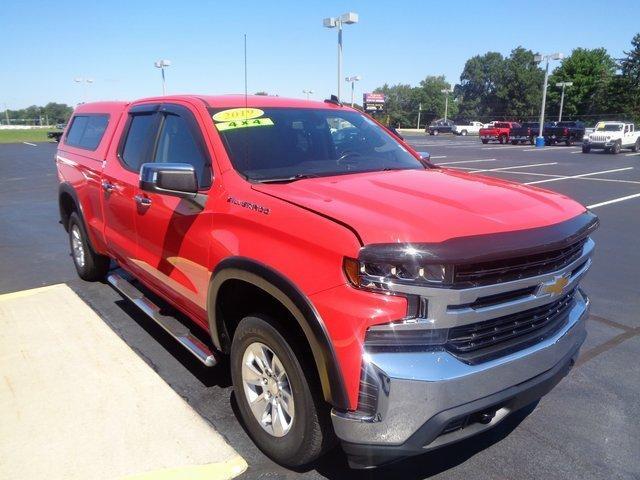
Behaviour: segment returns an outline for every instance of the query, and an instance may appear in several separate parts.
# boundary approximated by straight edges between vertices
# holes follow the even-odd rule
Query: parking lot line
[[[522,165],[506,167],[502,167],[490,169],[482,169],[471,171],[470,173],[490,172],[508,170],[522,168],[526,168],[537,167],[542,166],[557,165],[557,162],[549,162],[547,163],[540,163],[536,164]]]
[[[26,142],[22,142],[22,143],[30,146],[37,147],[37,145],[33,143],[28,142],[24,141]]]
[[[447,156],[445,155],[443,156],[432,156],[429,158],[434,159],[447,158]]]
[[[583,174],[554,178],[529,182],[524,183],[527,185],[545,183],[563,180],[570,179],[586,177],[602,174],[609,173],[632,170],[635,167],[626,167],[624,168],[614,169]]]
[[[587,208],[592,209],[603,206],[616,203],[636,198],[640,198],[640,193],[636,193],[638,194],[634,194],[623,197],[618,198],[602,202],[596,204],[588,205]]]
[[[520,149],[526,146],[524,145],[516,145],[510,146],[500,145],[502,146],[483,147],[480,149],[485,150],[498,150],[507,149]]]
[[[545,148],[532,148],[521,150],[524,152],[533,152],[535,151],[540,152],[559,151],[554,147],[547,147]],[[580,150],[573,150],[568,153],[578,152],[582,151]]]
[[[438,163],[438,165],[450,165],[457,164],[470,163],[487,162],[496,161],[495,157],[490,159],[482,159],[468,160],[460,161],[448,162]],[[434,158],[436,157],[431,157]]]
[[[625,156],[640,156],[640,152],[636,152],[638,153],[633,153],[625,154]]]

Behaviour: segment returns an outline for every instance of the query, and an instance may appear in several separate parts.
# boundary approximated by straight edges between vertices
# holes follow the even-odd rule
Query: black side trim
[[[543,227],[523,230],[454,238],[438,243],[429,243],[411,244],[413,251],[417,251],[421,259],[426,263],[462,264],[512,258],[560,249],[568,246],[586,237],[596,230],[599,224],[598,217],[589,211],[585,212],[566,221]],[[406,254],[406,245],[400,244],[370,244],[361,249],[359,259],[363,261],[398,261],[399,255]]]
[[[58,195],[60,219],[66,231],[67,227],[65,224],[65,216],[63,210],[63,206],[61,200],[63,194],[67,194],[70,195],[79,213],[80,220],[83,224],[84,229],[88,234],[87,241],[91,249],[95,251],[94,245],[92,243],[91,238],[91,234],[85,222],[85,218],[83,210],[82,203],[78,199],[77,194],[75,190],[72,185],[67,182],[63,182],[59,184],[59,190]]]
[[[271,295],[286,307],[298,322],[304,333],[310,345],[322,385],[325,400],[338,409],[347,411],[349,404],[341,372],[338,366],[336,356],[327,331],[320,316],[313,306],[301,291],[289,280],[266,265],[244,257],[230,257],[219,263],[213,274],[208,293],[208,309],[210,331],[214,345],[217,349],[224,351],[220,335],[223,327],[216,317],[217,294],[220,288],[226,281],[231,279],[240,280],[254,285]]]

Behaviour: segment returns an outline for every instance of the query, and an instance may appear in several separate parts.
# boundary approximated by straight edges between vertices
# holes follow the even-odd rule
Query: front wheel
[[[621,143],[616,141],[610,150],[610,153],[615,154],[616,154],[620,153],[621,149]]]
[[[328,406],[324,403],[322,393],[313,375],[308,374],[313,366],[306,364],[309,360],[302,352],[295,352],[290,345],[299,345],[299,342],[288,343],[280,332],[288,331],[273,320],[263,314],[242,318],[235,331],[231,348],[231,372],[235,394],[242,419],[252,439],[261,450],[278,463],[290,467],[300,467],[311,463],[333,444],[335,438],[331,427]]]
[[[504,144],[506,140],[506,137],[504,136],[500,136],[499,138],[499,142],[500,144]]]
[[[69,239],[72,258],[78,274],[83,280],[92,281],[102,280],[106,275],[109,269],[110,263],[109,257],[99,254],[94,251],[89,243],[88,237],[82,221],[77,213],[73,212],[69,217],[68,226]]]
[[[631,150],[634,152],[639,152],[640,150],[640,138],[638,138],[635,143],[633,147],[631,147]]]
[[[487,144],[488,142],[488,140],[487,139],[483,139],[481,140],[482,144]]]
[[[583,145],[582,148],[582,153],[590,153],[591,149],[590,146],[587,146]]]
[[[433,130],[433,135],[437,136],[439,133],[440,132],[436,129],[437,130]]]
[[[461,133],[462,136],[465,136],[469,133],[465,130],[462,130]]]

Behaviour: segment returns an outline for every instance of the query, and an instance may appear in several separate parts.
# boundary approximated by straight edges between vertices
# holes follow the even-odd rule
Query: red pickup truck
[[[87,103],[76,108],[56,153],[61,222],[69,235],[72,258],[81,279],[106,279],[205,365],[212,366],[227,354],[239,412],[251,437],[266,454],[282,464],[296,468],[311,463],[339,439],[352,467],[371,467],[447,445],[489,429],[513,412],[538,401],[569,371],[584,340],[589,301],[579,286],[591,263],[597,217],[562,194],[434,166],[370,117],[333,100],[318,102],[273,97],[271,96],[171,96],[124,102]]]
[[[479,134],[482,143],[486,144],[490,141],[497,141],[501,144],[508,143],[510,140],[510,133],[512,128],[519,128],[520,124],[513,122],[496,122],[491,126],[480,129]]]

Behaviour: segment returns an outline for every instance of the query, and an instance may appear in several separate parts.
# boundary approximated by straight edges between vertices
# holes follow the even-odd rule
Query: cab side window
[[[195,169],[199,186],[205,188],[211,186],[211,174],[210,163],[202,148],[201,144],[196,139],[187,121],[179,115],[169,113],[165,114],[157,144],[154,161],[158,163],[185,163],[193,165]]]
[[[137,114],[131,115],[129,127],[124,145],[122,149],[121,158],[123,162],[130,170],[139,171],[141,166],[146,160],[146,155],[155,130],[155,125],[158,116],[154,113],[146,113],[144,114]]]

